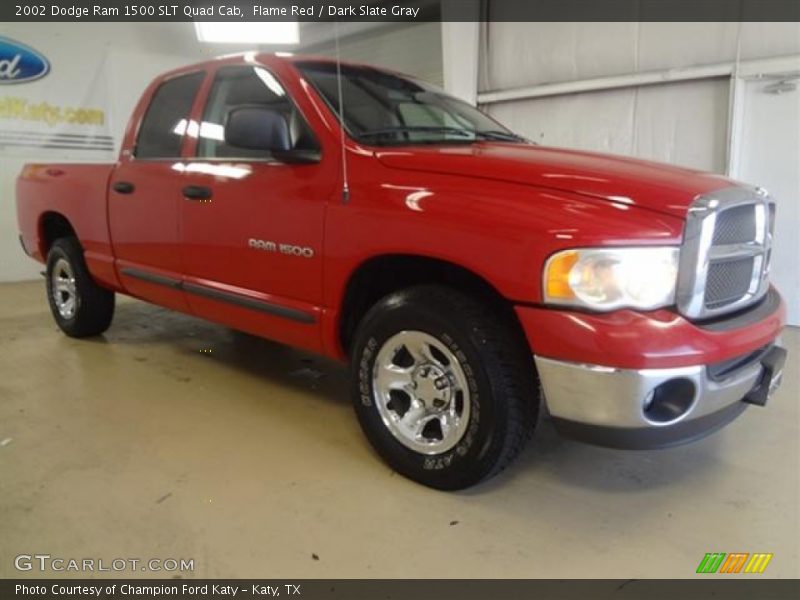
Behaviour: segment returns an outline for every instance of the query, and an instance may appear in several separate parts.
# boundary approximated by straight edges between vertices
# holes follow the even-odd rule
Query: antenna
[[[342,203],[347,204],[350,198],[350,194],[345,143],[344,113],[344,104],[342,88],[341,66],[339,38],[338,20],[334,21],[335,44],[337,75],[337,90],[338,94],[341,152],[343,180],[342,197]]]

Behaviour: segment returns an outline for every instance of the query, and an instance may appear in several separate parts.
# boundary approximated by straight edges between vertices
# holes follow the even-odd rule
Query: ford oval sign
[[[35,50],[25,45],[10,39],[0,36],[0,84],[13,84],[33,81],[44,77],[50,70],[49,61],[41,54]]]

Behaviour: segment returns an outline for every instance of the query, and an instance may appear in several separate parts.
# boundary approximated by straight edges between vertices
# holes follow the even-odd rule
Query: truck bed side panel
[[[64,217],[72,227],[85,250],[85,258],[90,271],[98,283],[113,289],[120,288],[113,266],[113,256],[107,220],[107,189],[110,175],[114,168],[114,164],[27,164],[17,180],[17,212],[23,244],[32,257],[44,263],[48,249],[48,241],[44,233],[45,218],[52,212]]]

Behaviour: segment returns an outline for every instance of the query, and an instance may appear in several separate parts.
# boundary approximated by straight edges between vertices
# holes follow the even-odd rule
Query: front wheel
[[[401,474],[430,487],[451,490],[466,488],[503,470],[517,456],[532,433],[538,412],[538,387],[531,354],[521,334],[513,324],[476,300],[446,287],[430,285],[414,287],[391,294],[377,303],[366,315],[359,326],[353,349],[353,398],[359,421],[370,442],[389,465]]]
[[[85,263],[82,249],[77,239],[70,237],[57,239],[51,246],[47,260],[47,295],[51,311],[56,322],[62,331],[72,337],[85,337],[100,334],[108,328],[113,318],[115,303],[114,293],[97,285],[92,278]]]

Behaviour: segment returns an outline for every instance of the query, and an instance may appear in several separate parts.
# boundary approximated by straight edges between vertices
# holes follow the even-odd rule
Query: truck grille
[[[677,296],[678,309],[687,316],[696,319],[708,318],[743,308],[760,300],[768,289],[768,277],[774,218],[774,205],[764,190],[733,187],[700,197],[693,203],[688,215],[681,256]]]
[[[713,245],[719,245],[748,242],[756,239],[756,225],[755,212],[751,204],[737,206],[720,213],[717,218],[714,230]]]
[[[754,261],[753,257],[710,264],[708,269],[705,298],[705,306],[710,309],[719,308],[735,302],[747,293],[750,285]]]

